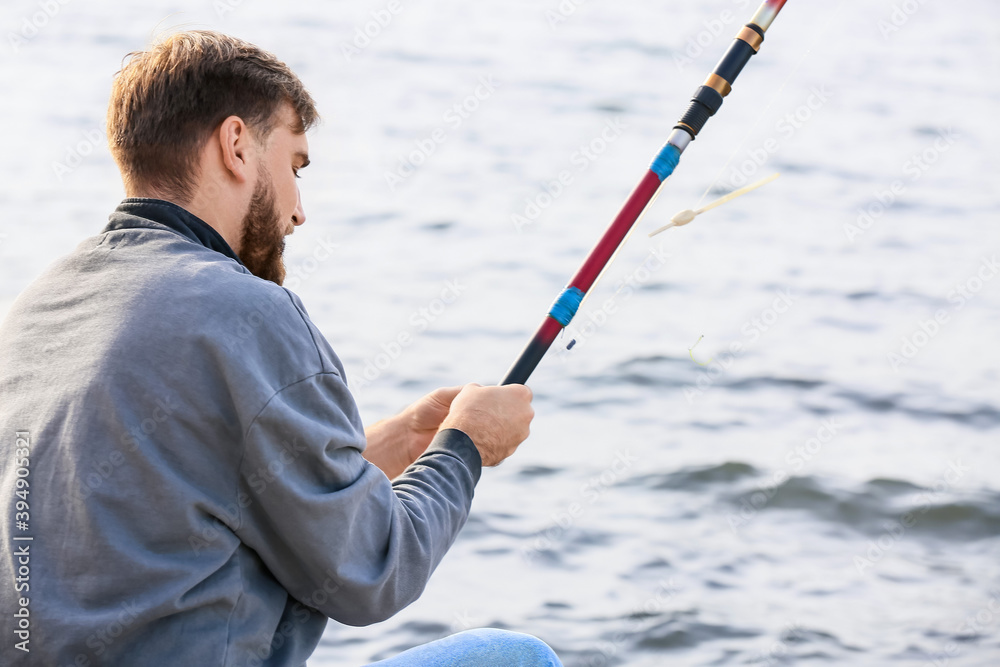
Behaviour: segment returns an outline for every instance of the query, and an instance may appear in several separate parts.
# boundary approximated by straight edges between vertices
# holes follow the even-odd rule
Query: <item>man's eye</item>
[[[297,168],[293,168],[293,171],[295,178],[301,178],[301,176],[299,174],[299,169]]]

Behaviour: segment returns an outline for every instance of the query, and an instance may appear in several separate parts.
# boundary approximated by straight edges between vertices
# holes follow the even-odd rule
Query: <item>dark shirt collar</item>
[[[191,241],[218,252],[242,264],[239,258],[222,236],[208,224],[183,208],[171,202],[157,199],[141,198],[125,198],[111,216],[102,233],[124,229],[165,227]]]

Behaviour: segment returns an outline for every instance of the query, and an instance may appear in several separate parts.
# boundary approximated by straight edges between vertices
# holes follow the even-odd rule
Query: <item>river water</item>
[[[331,623],[312,666],[358,665],[465,628],[494,625],[537,634],[553,645],[567,665],[1000,665],[1000,357],[998,134],[1000,5],[985,1],[791,1],[716,118],[709,123],[574,323],[532,378],[537,415],[531,437],[513,459],[483,475],[468,525],[418,602],[384,624],[359,630]],[[124,54],[173,26],[213,28],[239,35],[274,51],[300,74],[318,101],[325,121],[310,137],[313,164],[301,180],[308,221],[288,243],[290,282],[344,361],[366,420],[374,422],[439,385],[497,382],[659,148],[689,98],[754,7],[745,1],[667,2],[440,0],[269,3],[258,0],[52,1],[16,1],[2,7],[0,311],[50,262],[99,229],[123,193],[101,133],[110,78]],[[674,214],[777,171],[778,181],[659,237],[645,236]]]

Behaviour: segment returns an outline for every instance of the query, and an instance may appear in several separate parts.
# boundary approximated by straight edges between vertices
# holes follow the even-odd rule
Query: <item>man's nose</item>
[[[296,193],[298,197],[297,204],[292,216],[292,221],[295,226],[303,225],[306,219],[302,203],[300,190]]]

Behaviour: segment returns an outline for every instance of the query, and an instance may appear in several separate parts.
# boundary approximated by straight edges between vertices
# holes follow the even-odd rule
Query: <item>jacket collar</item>
[[[239,258],[222,236],[207,223],[178,205],[164,200],[144,198],[125,198],[111,216],[102,233],[125,229],[165,227],[195,243],[216,251],[242,264]]]

